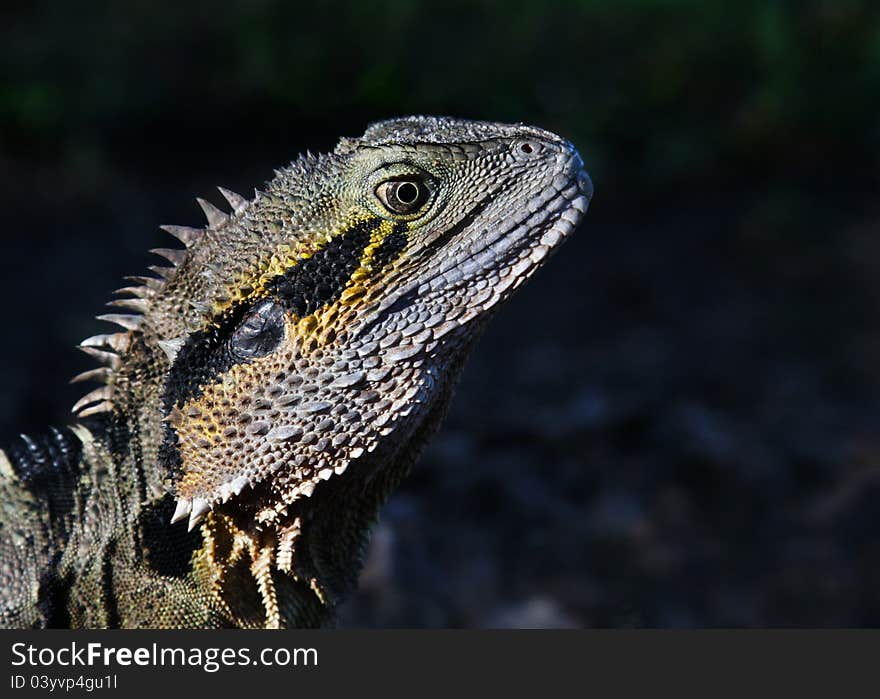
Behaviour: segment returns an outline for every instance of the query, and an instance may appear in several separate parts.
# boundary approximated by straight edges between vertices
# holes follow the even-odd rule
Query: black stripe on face
[[[279,299],[299,317],[304,317],[336,301],[348,285],[352,275],[360,266],[365,248],[369,245],[371,234],[380,225],[381,220],[377,218],[357,224],[343,234],[334,238],[308,259],[303,260],[267,283],[267,290]]]
[[[372,219],[356,225],[332,239],[322,248],[309,257],[267,282],[265,289],[269,296],[238,303],[221,315],[213,325],[190,335],[176,357],[166,382],[163,401],[166,414],[174,406],[182,407],[189,399],[201,397],[203,387],[215,383],[218,377],[227,372],[236,364],[248,362],[255,356],[261,356],[274,349],[274,345],[256,354],[245,351],[239,339],[252,333],[253,317],[265,304],[275,302],[298,317],[304,317],[336,301],[347,286],[354,271],[360,266],[365,248],[369,245],[371,234],[382,222],[378,219]],[[278,343],[282,334],[273,333],[273,328],[266,328]],[[284,322],[276,313],[269,313],[273,322]]]
[[[273,299],[265,297],[238,304],[222,315],[216,325],[192,334],[178,353],[165,384],[163,396],[164,413],[168,416],[175,408],[181,408],[191,399],[201,397],[205,388],[213,383],[235,365],[249,362],[274,351],[285,335],[286,316],[284,307]],[[160,462],[175,479],[182,474],[184,465],[181,458],[177,433],[170,423],[163,424],[163,439],[158,456]]]
[[[225,312],[209,327],[191,334],[178,353],[166,381],[163,396],[163,405],[166,416],[175,406],[180,408],[191,399],[201,397],[204,389],[237,364],[250,362],[253,358],[270,353],[283,336],[284,313],[278,313],[279,306],[299,317],[308,315],[337,300],[347,286],[353,273],[360,266],[365,249],[370,243],[371,234],[381,223],[381,219],[373,219],[356,225],[331,240],[313,255],[268,281],[265,288],[268,295],[238,303]],[[171,473],[179,475],[183,468],[175,430],[166,422],[158,459]]]
[[[391,234],[387,236],[375,250],[372,256],[371,262],[374,272],[378,272],[386,265],[394,260],[401,254],[407,243],[406,231],[407,227],[405,222],[397,222]]]
[[[166,414],[174,406],[182,407],[185,402],[191,398],[201,396],[203,386],[214,383],[217,377],[226,372],[241,360],[232,350],[229,340],[252,306],[251,302],[237,303],[219,318],[216,324],[195,332],[189,336],[177,355],[166,381],[163,399]]]

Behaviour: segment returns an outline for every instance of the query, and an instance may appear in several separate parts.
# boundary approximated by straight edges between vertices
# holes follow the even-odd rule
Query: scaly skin
[[[80,422],[41,439],[25,439],[0,457],[0,617],[6,626],[149,627],[314,627],[332,622],[334,606],[355,584],[368,534],[383,502],[406,473],[441,420],[464,359],[487,319],[575,228],[585,212],[593,190],[576,150],[561,138],[537,128],[428,117],[412,117],[373,124],[360,139],[343,139],[332,154],[302,157],[283,170],[250,201],[223,190],[234,211],[227,215],[200,200],[210,224],[204,229],[165,227],[187,247],[159,251],[173,266],[153,269],[159,277],[141,277],[112,304],[136,313],[101,317],[122,326],[124,332],[88,338],[82,348],[105,366],[76,378],[103,383],[73,408]]]

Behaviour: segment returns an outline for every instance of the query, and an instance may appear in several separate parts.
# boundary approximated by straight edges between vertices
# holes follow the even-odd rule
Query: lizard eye
[[[414,213],[429,199],[430,191],[422,180],[414,178],[403,178],[399,179],[387,180],[379,184],[375,191],[377,197],[386,208],[393,213],[404,215]]]
[[[284,307],[272,301],[265,301],[254,308],[245,318],[232,335],[231,344],[233,352],[240,357],[246,359],[264,356],[276,349],[284,337],[285,325]]]

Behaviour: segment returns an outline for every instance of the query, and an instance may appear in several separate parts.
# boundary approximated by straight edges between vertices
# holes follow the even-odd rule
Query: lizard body
[[[335,605],[355,584],[364,548],[377,513],[440,423],[463,361],[489,316],[579,224],[593,188],[574,147],[555,135],[532,127],[429,117],[410,117],[372,124],[359,139],[342,139],[332,154],[299,157],[249,200],[222,189],[233,210],[227,214],[200,200],[209,224],[203,229],[166,226],[186,247],[156,251],[172,263],[126,288],[112,304],[129,312],[99,317],[122,327],[122,332],[88,338],[81,347],[103,365],[76,378],[102,384],[74,406],[78,423],[0,451],[0,623],[15,627],[310,627],[331,624]]]

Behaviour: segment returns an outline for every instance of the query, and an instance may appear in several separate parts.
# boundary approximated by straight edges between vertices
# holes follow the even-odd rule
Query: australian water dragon
[[[99,317],[121,327],[121,332],[93,336],[80,345],[102,365],[75,378],[101,383],[74,406],[77,424],[21,441],[0,454],[0,623],[14,627],[310,627],[331,623],[336,602],[355,585],[369,531],[382,505],[440,422],[463,361],[486,320],[577,226],[587,209],[593,188],[574,147],[550,132],[532,127],[429,117],[410,117],[373,124],[360,139],[342,139],[331,154],[299,157],[249,200],[223,189],[230,214],[200,200],[209,224],[204,228],[165,226],[185,247],[155,251],[171,263],[135,280],[110,305],[124,311]]]

